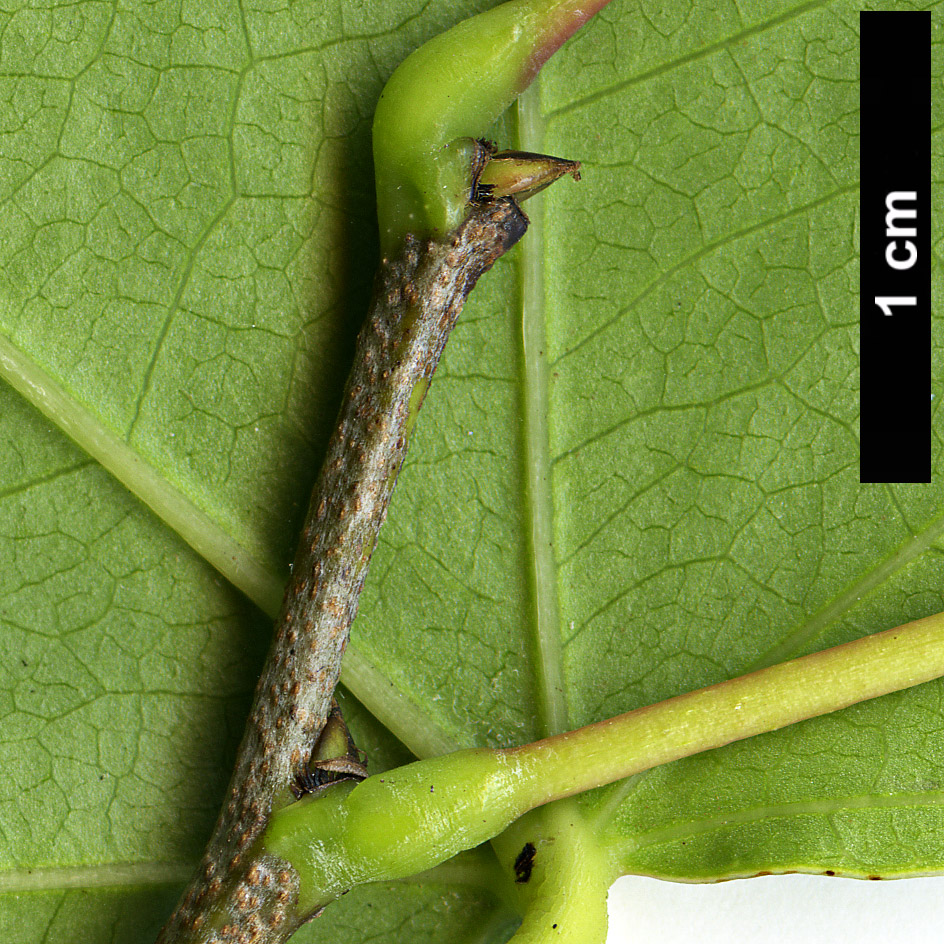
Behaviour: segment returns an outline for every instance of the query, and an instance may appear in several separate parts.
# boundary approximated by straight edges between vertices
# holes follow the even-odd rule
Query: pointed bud
[[[473,201],[480,202],[511,196],[519,203],[543,190],[564,175],[569,174],[576,180],[580,180],[580,162],[529,152],[509,150],[493,153],[475,182],[473,189]]]

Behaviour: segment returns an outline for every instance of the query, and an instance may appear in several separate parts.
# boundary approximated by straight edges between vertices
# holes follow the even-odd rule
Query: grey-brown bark
[[[286,939],[308,916],[294,913],[298,879],[291,867],[260,849],[259,841],[272,810],[294,801],[293,788],[307,773],[311,755],[328,714],[350,628],[371,557],[406,450],[411,424],[460,310],[479,277],[524,234],[528,221],[512,198],[472,208],[466,221],[443,241],[408,238],[399,258],[382,261],[368,318],[360,334],[337,425],[313,494],[268,659],[262,672],[224,806],[199,867],[157,944],[273,944]]]

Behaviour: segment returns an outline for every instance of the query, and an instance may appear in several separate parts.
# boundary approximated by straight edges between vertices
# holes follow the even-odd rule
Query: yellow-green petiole
[[[371,777],[358,784],[344,783],[276,813],[262,841],[264,849],[290,862],[300,877],[299,906],[304,910],[315,910],[359,883],[398,878],[428,869],[455,854],[496,836],[527,811],[666,763],[939,677],[944,673],[944,614],[937,615],[784,663],[519,748],[467,750],[419,762]]]
[[[381,246],[384,255],[393,255],[407,234],[441,238],[458,226],[468,212],[476,142],[529,84],[552,52],[610,0],[512,0],[464,21],[420,47],[397,68],[380,96],[374,119],[373,140]]]

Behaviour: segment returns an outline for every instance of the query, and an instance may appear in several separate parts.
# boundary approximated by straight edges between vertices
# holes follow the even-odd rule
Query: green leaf
[[[547,65],[538,84],[494,133],[499,143],[581,159],[585,178],[531,201],[532,231],[482,282],[466,308],[432,387],[370,576],[345,678],[385,725],[416,751],[521,743],[942,609],[942,515],[936,486],[860,486],[857,471],[857,8],[848,2],[642,5],[615,0]],[[88,0],[62,7],[9,3],[0,14],[0,368],[23,395],[0,387],[0,937],[13,941],[148,941],[170,908],[212,825],[267,641],[269,620],[240,591],[266,606],[277,596],[370,289],[376,250],[369,123],[382,83],[413,47],[490,2],[132,3],[117,7]],[[588,827],[621,870],[696,880],[788,869],[888,875],[941,871],[941,684],[936,683],[666,767],[581,798]],[[493,895],[491,862],[485,853],[406,886],[362,890],[299,933],[298,941],[503,941],[515,922]],[[353,721],[377,768],[404,762],[405,749],[362,713]],[[941,182],[941,102],[934,101],[934,181]],[[940,308],[940,222],[935,219],[934,298]],[[938,412],[934,416],[935,476],[942,475]],[[935,376],[942,374],[940,321],[935,322]]]

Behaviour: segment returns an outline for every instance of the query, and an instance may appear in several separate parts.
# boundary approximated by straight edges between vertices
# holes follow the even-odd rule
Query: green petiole
[[[440,238],[460,224],[468,208],[475,143],[530,83],[543,64],[564,41],[610,0],[513,0],[463,22],[419,48],[400,65],[388,81],[378,104],[372,129],[382,254],[393,255],[407,233]]]
[[[419,762],[369,778],[358,784],[343,784],[275,814],[263,839],[264,849],[292,863],[300,878],[299,904],[303,909],[318,908],[358,883],[399,878],[429,868],[463,850],[493,838],[532,809],[684,757],[779,728],[944,675],[944,613],[787,662],[519,748],[467,750]],[[578,842],[579,824],[571,821],[568,827]],[[593,868],[609,876],[604,862]]]

